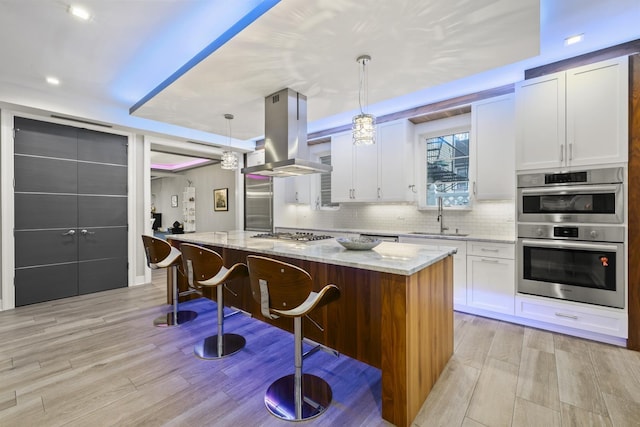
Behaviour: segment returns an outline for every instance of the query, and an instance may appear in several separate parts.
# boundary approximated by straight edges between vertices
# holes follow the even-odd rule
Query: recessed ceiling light
[[[579,35],[574,35],[566,38],[565,41],[565,45],[569,46],[570,45],[578,43],[582,41],[584,37],[584,34],[577,34]]]
[[[46,81],[48,84],[56,86],[60,84],[60,80],[57,78],[52,76],[48,76],[47,78],[46,76]]]
[[[68,12],[72,15],[82,20],[87,21],[91,18],[91,15],[88,10],[85,9],[79,6],[70,5],[68,9]]]

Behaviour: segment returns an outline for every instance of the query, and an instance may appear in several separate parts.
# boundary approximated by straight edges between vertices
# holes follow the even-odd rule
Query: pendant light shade
[[[227,170],[236,170],[238,167],[238,158],[236,153],[231,150],[231,121],[235,117],[231,114],[225,114],[224,116],[228,123],[228,137],[229,139],[228,150],[223,151],[221,158],[221,168]]]
[[[368,55],[362,55],[357,58],[357,62],[361,65],[360,72],[358,98],[360,110],[360,114],[353,117],[352,122],[352,139],[354,145],[370,145],[375,144],[376,128],[376,119],[374,115],[365,113],[368,102],[368,77],[366,69],[366,65],[372,58]]]

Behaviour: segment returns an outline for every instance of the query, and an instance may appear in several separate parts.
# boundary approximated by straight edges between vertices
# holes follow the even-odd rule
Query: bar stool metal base
[[[220,355],[218,353],[218,335],[208,337],[194,346],[194,354],[201,359],[217,359],[229,356],[241,350],[245,346],[246,342],[245,338],[243,336],[236,334],[223,334],[222,347],[222,351]]]
[[[177,323],[174,314],[175,313],[171,312],[167,313],[156,318],[153,322],[154,326],[161,327],[168,327],[180,325],[188,322],[193,320],[198,316],[197,312],[188,310],[177,311]]]
[[[330,405],[332,398],[332,392],[331,388],[327,382],[321,378],[313,375],[307,374],[302,374],[302,414],[301,418],[296,418],[295,403],[294,378],[294,373],[280,378],[270,385],[266,392],[264,400],[267,408],[273,415],[281,419],[289,421],[299,421],[313,418],[323,413]]]

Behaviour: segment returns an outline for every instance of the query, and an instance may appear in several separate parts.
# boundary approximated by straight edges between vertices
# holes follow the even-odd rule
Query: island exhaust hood
[[[318,173],[332,172],[332,166],[308,161],[306,96],[287,88],[265,97],[265,164],[242,168],[241,173],[277,177],[285,177]]]

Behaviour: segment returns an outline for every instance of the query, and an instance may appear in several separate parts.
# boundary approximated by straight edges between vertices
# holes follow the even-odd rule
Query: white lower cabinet
[[[623,338],[628,338],[628,316],[624,310],[569,302],[545,298],[524,295],[518,294],[516,298],[516,316],[571,328]]]
[[[467,241],[441,239],[437,239],[413,237],[407,237],[401,236],[399,239],[400,243],[408,243],[425,245],[430,246],[434,246],[438,248],[445,247],[456,247],[457,253],[453,256],[454,260],[453,284],[454,302],[455,307],[466,305],[467,297]]]
[[[514,311],[515,281],[514,244],[504,244],[469,242],[467,254],[467,306],[499,313],[513,315]]]

